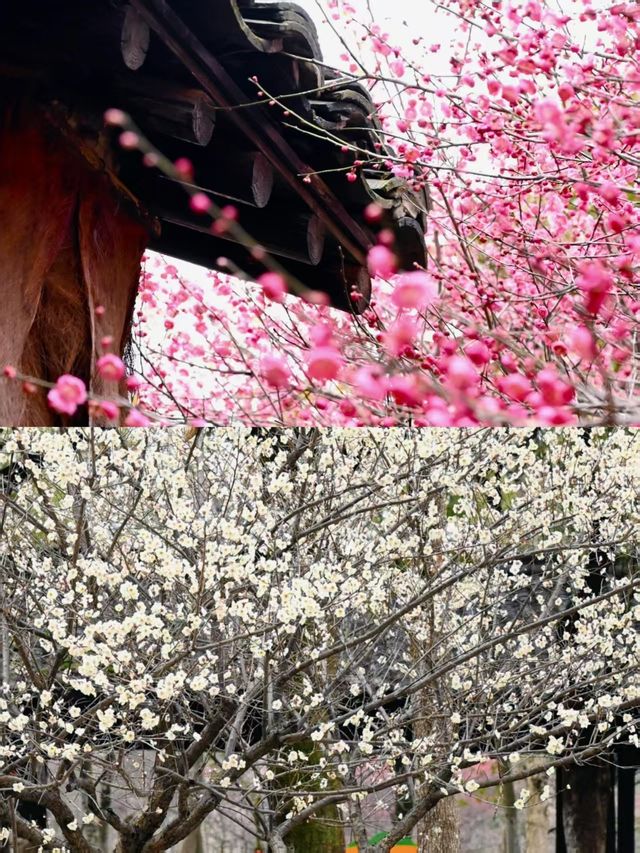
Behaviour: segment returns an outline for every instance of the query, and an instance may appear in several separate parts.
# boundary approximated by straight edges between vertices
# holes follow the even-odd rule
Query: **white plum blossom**
[[[564,751],[565,747],[563,740],[552,735],[549,739],[547,743],[546,750],[549,754],[554,755],[559,755]]]
[[[156,728],[160,721],[160,717],[147,708],[143,708],[140,712],[140,723],[142,731],[148,731]]]
[[[505,767],[520,779],[533,772],[550,782],[556,765],[638,741],[639,657],[640,434],[630,430],[365,430],[49,430],[1,432],[3,463],[27,472],[18,482],[5,473],[0,558],[0,651],[11,676],[0,683],[0,758],[13,774],[7,788],[16,800],[43,785],[54,829],[39,834],[43,849],[70,848],[106,821],[117,835],[123,828],[120,798],[112,796],[113,811],[82,816],[74,804],[90,795],[135,791],[135,813],[129,818],[154,850],[177,847],[190,827],[170,803],[203,818],[218,810],[253,826],[255,802],[285,835],[313,815],[322,790],[337,805],[333,819],[350,823],[357,808],[398,796],[407,801],[397,826],[410,835],[429,797],[474,795],[499,785]],[[520,787],[516,808],[529,805]]]
[[[112,708],[107,708],[106,710],[98,709],[97,714],[97,718],[99,722],[99,730],[106,733],[115,723],[116,719],[114,711]]]

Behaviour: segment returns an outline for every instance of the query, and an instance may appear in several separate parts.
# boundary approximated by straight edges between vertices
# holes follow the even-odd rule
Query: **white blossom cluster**
[[[193,823],[229,803],[251,824],[258,812],[265,833],[289,831],[328,803],[343,802],[346,815],[363,798],[393,790],[410,796],[415,806],[404,817],[408,832],[419,803],[495,785],[490,762],[500,757],[516,775],[521,767],[552,770],[557,762],[638,741],[640,581],[638,566],[640,439],[634,431],[265,431],[125,430],[5,431],[1,436],[0,642],[2,657],[0,699],[0,827],[7,798],[44,803],[61,831],[37,830],[42,849],[92,850],[86,827],[105,821],[125,840],[135,834],[165,849],[185,837]],[[102,810],[98,793],[108,774],[112,806]],[[74,790],[87,794],[83,813],[69,799]],[[133,814],[125,792],[136,791]]]

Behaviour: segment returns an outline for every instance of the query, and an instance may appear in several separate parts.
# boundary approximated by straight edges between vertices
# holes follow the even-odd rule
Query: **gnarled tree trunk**
[[[426,815],[420,823],[418,829],[418,841],[420,853],[459,853],[460,847],[459,816],[456,802],[453,797],[446,797],[438,802]],[[445,684],[436,682],[420,692],[417,698],[420,706],[419,723],[416,727],[415,735],[420,738],[436,735],[436,739],[444,743],[449,742],[451,735],[451,723],[441,711],[447,706],[442,700],[442,694]],[[438,624],[435,609],[431,608],[429,646],[432,650],[437,647],[442,631]],[[435,662],[424,657],[424,651],[421,644],[414,643],[413,654],[416,660],[422,661],[422,667],[435,666]],[[428,570],[433,578],[437,575],[441,562],[439,558],[432,559]],[[442,495],[439,500],[441,516],[446,518],[446,496]]]
[[[286,841],[289,848],[294,853],[344,853],[345,847],[344,835],[338,811],[335,807],[328,807],[319,812],[313,819],[293,830],[287,837]]]
[[[315,813],[309,820],[297,826],[288,833],[284,839],[288,850],[294,853],[344,853],[345,847],[344,831],[339,811],[335,805],[329,805]],[[290,780],[291,790],[302,789],[300,790],[319,789],[318,782],[302,772],[296,777],[294,773]],[[298,746],[299,750],[305,751],[313,764],[313,757],[317,752],[317,746],[310,740],[306,743]]]

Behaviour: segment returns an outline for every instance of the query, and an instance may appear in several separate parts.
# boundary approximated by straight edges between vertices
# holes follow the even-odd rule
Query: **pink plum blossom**
[[[311,379],[315,379],[321,382],[333,380],[337,378],[340,372],[343,362],[341,354],[335,347],[329,346],[318,346],[311,350],[307,355],[307,373]]]
[[[437,299],[437,287],[428,274],[420,271],[402,274],[394,286],[391,299],[395,307],[409,309],[413,308],[423,310],[432,304]]]
[[[262,288],[266,298],[274,302],[282,303],[287,293],[287,285],[285,280],[281,274],[269,272],[261,275],[258,281]]]
[[[116,354],[108,353],[97,359],[97,368],[100,376],[107,381],[119,381],[125,377],[125,366],[122,360]]]
[[[125,420],[125,425],[131,427],[146,427],[151,424],[151,420],[145,415],[137,409],[131,408]]]
[[[289,368],[285,359],[279,355],[267,354],[262,358],[260,368],[261,374],[271,387],[278,389],[285,389],[290,385],[291,375]]]
[[[591,314],[598,314],[602,307],[607,296],[614,286],[614,278],[601,262],[595,261],[582,265],[580,274],[577,280],[577,286],[585,294],[585,308]]]
[[[69,374],[65,374],[59,377],[54,387],[48,392],[47,397],[50,406],[57,412],[71,416],[75,413],[78,407],[86,402],[88,397],[86,386],[82,380]]]
[[[197,412],[208,422],[338,426],[391,426],[407,423],[438,426],[640,423],[635,332],[639,319],[640,210],[635,195],[640,144],[638,52],[640,17],[630,3],[595,10],[586,2],[561,11],[542,0],[487,4],[449,0],[458,27],[450,44],[433,44],[400,28],[395,36],[367,23],[364,1],[329,4],[345,44],[359,45],[359,66],[345,49],[341,72],[365,75],[373,97],[380,141],[367,153],[341,139],[342,170],[331,177],[350,212],[362,221],[371,245],[366,257],[343,256],[352,271],[344,295],[362,315],[330,309],[321,282],[279,307],[287,292],[279,275],[265,272],[259,290],[220,273],[209,273],[205,286],[183,274],[176,264],[149,257],[141,282],[133,340],[151,353],[138,393],[145,411],[174,421]],[[424,213],[426,259],[408,252],[393,217],[413,214],[413,198]],[[404,211],[389,209],[383,198],[394,182],[404,182]],[[357,292],[362,273],[356,264],[364,264],[374,280],[369,307]],[[446,51],[451,71],[445,82],[433,72],[432,54]],[[584,27],[597,23],[598,45],[582,38]],[[209,213],[208,196],[194,199],[197,212]],[[381,200],[358,193],[363,179]],[[256,245],[253,258],[265,262],[265,251]],[[306,172],[300,180],[312,185],[315,176]]]
[[[368,264],[371,275],[379,278],[388,279],[397,271],[397,259],[391,250],[385,246],[381,245],[376,245],[368,252]]]

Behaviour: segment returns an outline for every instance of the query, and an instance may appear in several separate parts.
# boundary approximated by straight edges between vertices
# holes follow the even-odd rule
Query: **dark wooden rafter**
[[[274,186],[274,173],[273,168],[267,159],[261,152],[249,151],[235,151],[230,157],[230,152],[221,155],[218,161],[220,166],[205,182],[183,180],[177,182],[172,178],[161,176],[160,182],[180,183],[184,191],[200,190],[223,199],[261,209],[267,207],[272,197]]]
[[[133,7],[129,6],[126,10],[122,29],[121,46],[123,58],[126,66],[131,70],[136,71],[142,67],[146,59],[149,49],[151,33],[148,25],[140,15]]]
[[[319,265],[323,257],[325,244],[326,229],[317,216],[309,213],[301,213],[293,217],[285,210],[271,209],[264,211],[244,211],[243,216],[243,227],[251,234],[260,234],[259,246],[271,254],[297,261],[314,267]],[[179,213],[176,205],[161,206],[164,202],[158,207],[158,212],[163,221],[167,222],[208,235],[212,233],[211,225],[200,215],[186,211]],[[227,234],[221,230],[220,235],[231,242],[238,242],[231,233]]]
[[[138,75],[124,75],[115,79],[115,90],[124,100],[133,113],[145,115],[145,129],[157,131],[172,138],[207,147],[211,140],[214,132],[216,118],[216,107],[212,100],[200,88],[188,88],[165,81]]]
[[[321,266],[310,266],[303,262],[289,260],[286,265],[289,272],[309,288],[326,293],[329,297],[333,306],[341,310],[361,313],[368,305],[371,295],[371,280],[366,269],[346,258],[337,243],[330,241],[326,244]],[[265,269],[260,261],[251,257],[240,245],[191,229],[186,231],[172,223],[166,223],[163,228],[162,237],[153,239],[150,248],[177,257],[186,252],[192,261],[203,266],[223,266],[218,261],[225,258],[247,275],[257,277]],[[353,289],[363,295],[355,301],[350,297]]]

